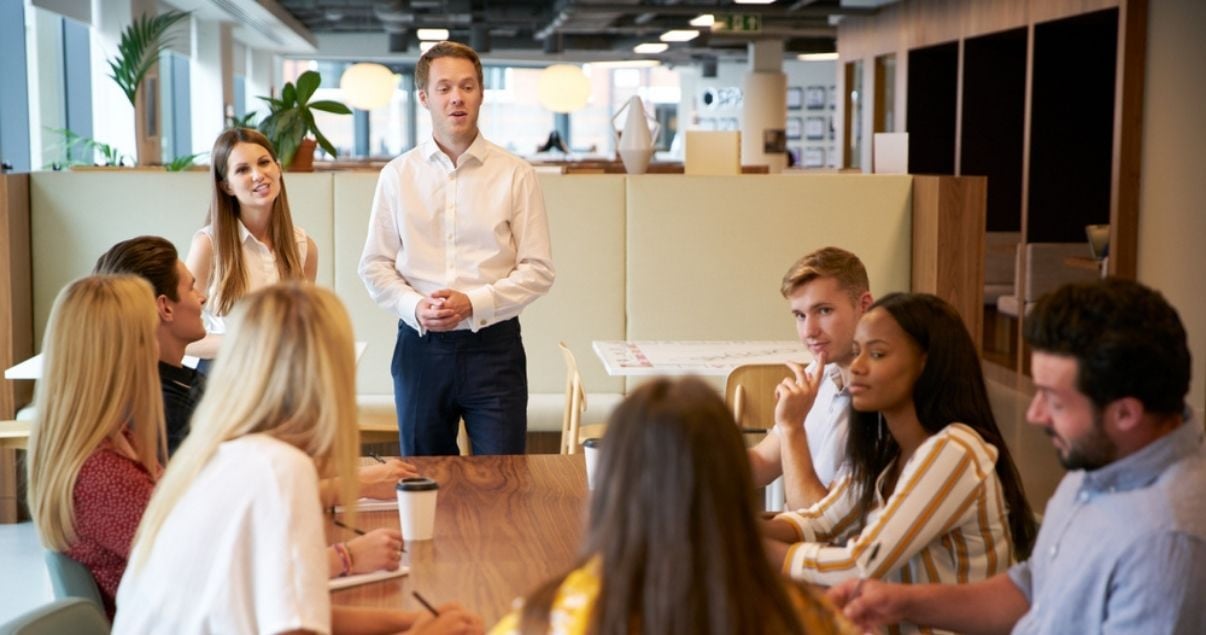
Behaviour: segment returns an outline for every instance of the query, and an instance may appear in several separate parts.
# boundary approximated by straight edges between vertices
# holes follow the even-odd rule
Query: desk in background
[[[813,357],[798,341],[594,341],[591,345],[610,376],[698,375],[724,377],[736,366],[753,363],[784,363],[789,361],[808,363]]]
[[[529,455],[462,457],[408,457],[420,472],[440,483],[434,540],[407,543],[402,563],[410,567],[409,575],[332,593],[333,604],[388,607],[422,611],[410,592],[416,590],[435,605],[453,600],[481,615],[488,627],[511,610],[513,600],[530,592],[538,584],[569,569],[577,555],[584,532],[588,496],[583,455]],[[360,513],[356,524],[365,530],[400,527],[397,511]],[[327,521],[327,539],[331,542],[348,540],[355,535]]]

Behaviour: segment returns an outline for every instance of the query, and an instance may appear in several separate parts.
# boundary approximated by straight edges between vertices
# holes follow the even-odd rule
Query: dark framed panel
[[[907,118],[906,129],[909,134],[909,172],[915,174],[955,174],[955,153],[959,47],[957,42],[943,44],[910,50],[908,54]]]
[[[1021,28],[965,40],[964,45],[960,174],[988,176],[986,230],[991,231],[1021,231],[1021,214],[1026,82],[1027,28]]]
[[[1035,25],[1031,113],[1029,186],[1026,240],[1032,242],[1079,242],[1085,240],[1085,224],[1110,223],[1118,19],[1117,8]]]

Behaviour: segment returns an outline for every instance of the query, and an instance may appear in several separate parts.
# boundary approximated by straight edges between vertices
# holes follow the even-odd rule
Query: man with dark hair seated
[[[1050,436],[1067,473],[1049,503],[1031,559],[985,581],[966,585],[902,585],[853,581],[834,587],[829,596],[854,620],[867,628],[902,621],[961,632],[1002,633],[1206,633],[1206,501],[1206,452],[1200,423],[1192,420],[1185,407],[1191,368],[1186,332],[1176,312],[1160,294],[1135,282],[1112,279],[1066,286],[1042,298],[1025,320],[1025,336],[1032,349],[1032,372],[1036,392],[1026,417]]]
[[[164,401],[164,410],[169,456],[187,436],[189,420],[205,389],[205,375],[182,365],[186,346],[205,337],[206,332],[201,315],[206,298],[195,286],[195,279],[171,242],[156,236],[139,236],[116,244],[98,259],[93,274],[137,274],[151,283],[156,297],[156,305],[160,320],[157,336],[159,347],[159,372]]]

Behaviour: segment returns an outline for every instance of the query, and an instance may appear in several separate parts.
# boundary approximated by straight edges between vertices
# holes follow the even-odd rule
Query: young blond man
[[[802,257],[785,274],[780,291],[788,301],[801,340],[814,356],[815,361],[806,368],[796,364],[789,364],[795,377],[783,381],[776,389],[775,422],[771,432],[748,452],[756,485],[764,487],[782,475],[787,506],[792,510],[807,507],[823,498],[843,462],[850,405],[845,377],[853,358],[852,347],[854,331],[858,321],[873,301],[864,264],[853,254],[837,247],[825,247]]]

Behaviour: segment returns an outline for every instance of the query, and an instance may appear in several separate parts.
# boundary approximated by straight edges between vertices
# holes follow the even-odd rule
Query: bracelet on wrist
[[[353,562],[351,552],[345,543],[335,543],[333,547],[340,560],[342,569],[338,577],[346,577],[352,572]]]

